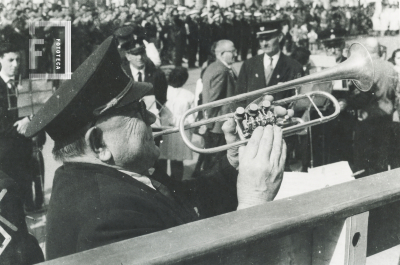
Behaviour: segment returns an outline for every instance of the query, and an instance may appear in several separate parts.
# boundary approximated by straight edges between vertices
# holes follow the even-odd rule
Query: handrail
[[[155,233],[119,242],[43,263],[48,265],[59,264],[150,264],[174,264],[178,263],[193,264],[199,264],[204,258],[217,260],[226,255],[234,255],[247,245],[263,242],[318,226],[327,221],[342,219],[386,205],[400,200],[400,168],[364,178],[265,204],[172,228]]]

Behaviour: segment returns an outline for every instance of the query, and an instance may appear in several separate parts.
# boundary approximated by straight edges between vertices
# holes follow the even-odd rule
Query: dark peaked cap
[[[260,23],[257,27],[257,31],[256,33],[258,38],[274,33],[279,32],[281,31],[282,25],[282,24],[287,21],[283,19],[279,20],[272,20]]]
[[[25,136],[32,137],[42,130],[45,130],[54,141],[68,139],[91,122],[95,120],[95,111],[104,106],[111,107],[120,107],[132,102],[140,100],[152,87],[152,84],[135,82],[122,70],[121,63],[121,59],[117,49],[116,42],[113,37],[108,37],[100,46],[73,74],[71,79],[62,84],[33,118],[28,127]]]

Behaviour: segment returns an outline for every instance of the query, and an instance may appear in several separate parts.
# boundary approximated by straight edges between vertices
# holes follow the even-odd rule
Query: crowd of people
[[[68,7],[57,4],[34,4],[30,1],[10,1],[6,6],[0,6],[0,39],[11,39],[16,42],[24,54],[28,53],[29,39],[36,38],[45,40],[43,45],[36,48],[44,53],[39,59],[37,71],[50,73],[55,72],[51,54],[55,52],[55,40],[60,39],[63,45],[64,33],[62,29],[49,26],[36,28],[33,37],[29,30],[30,22],[39,21],[71,21],[72,27],[72,72],[76,69],[96,48],[107,37],[113,34],[118,28],[128,25],[141,28],[142,34],[148,43],[154,43],[160,53],[162,64],[180,66],[183,60],[187,60],[189,67],[201,67],[211,53],[210,49],[213,43],[222,39],[227,39],[233,41],[238,51],[238,59],[245,60],[250,52],[252,56],[257,54],[259,47],[256,37],[256,28],[258,23],[275,19],[284,19],[288,21],[283,33],[287,35],[284,51],[289,54],[297,45],[310,47],[311,51],[316,51],[319,46],[320,33],[338,24],[345,32],[346,36],[373,33],[373,29],[380,34],[397,34],[399,29],[399,19],[397,15],[398,6],[394,5],[380,5],[376,7],[372,4],[363,7],[337,6],[334,2],[329,10],[320,5],[304,4],[300,1],[294,6],[281,6],[276,5],[262,6],[238,4],[223,8],[213,1],[210,10],[206,7],[199,9],[193,7],[165,5],[162,1],[152,6],[145,5],[140,7],[135,4],[120,6],[105,6],[81,5],[77,2],[72,6]],[[28,63],[27,54],[22,59],[23,63]],[[386,16],[387,22],[382,21]],[[26,71],[22,74],[26,77]]]
[[[209,9],[180,6],[168,6],[160,2],[153,6],[96,6],[75,4],[70,7],[13,1],[0,8],[0,90],[1,94],[0,159],[0,183],[17,187],[19,216],[6,216],[19,224],[19,232],[7,230],[22,239],[14,244],[33,244],[35,253],[19,253],[18,258],[35,257],[36,262],[44,259],[36,243],[29,238],[23,220],[23,202],[26,212],[43,207],[43,194],[33,201],[31,171],[43,171],[41,157],[32,160],[44,143],[44,131],[54,141],[53,156],[63,164],[55,174],[47,220],[46,257],[52,259],[208,217],[265,203],[274,199],[279,189],[284,170],[289,172],[294,159],[302,160],[301,170],[347,160],[359,178],[400,166],[397,132],[400,87],[400,49],[395,50],[388,61],[382,56],[384,50],[375,37],[366,38],[364,45],[370,54],[374,70],[370,91],[366,93],[359,92],[352,83],[344,80],[328,82],[311,89],[329,91],[338,99],[341,111],[335,120],[282,140],[282,130],[277,126],[253,127],[252,140],[246,147],[234,148],[211,155],[200,155],[193,178],[183,180],[183,160],[192,159],[192,153],[177,133],[153,140],[152,131],[165,127],[176,127],[185,112],[197,104],[207,103],[293,80],[320,70],[309,60],[312,54],[325,55],[324,60],[332,59],[332,66],[346,61],[346,38],[353,35],[397,35],[399,29],[395,19],[390,19],[390,23],[382,22],[382,16],[398,8],[393,5],[354,7],[334,5],[328,10],[318,5],[306,5],[299,2],[294,7],[234,5],[223,9],[214,2]],[[64,29],[52,26],[51,22],[71,20],[72,79],[58,84],[55,93],[36,114],[19,118],[17,109],[18,79],[27,78],[29,73],[61,73],[65,68],[56,69],[56,50],[65,47]],[[209,123],[201,134],[205,148],[216,147],[239,140],[235,121]],[[312,120],[319,114],[330,115],[334,111],[332,103],[318,102],[319,111],[310,105],[287,105],[270,109],[279,118],[289,119],[294,116]],[[191,123],[196,119],[211,118],[248,106],[254,98],[242,102],[228,104],[203,112],[201,116],[189,116],[186,122]],[[189,76],[188,69],[181,66],[187,62],[188,68],[202,67],[199,85],[202,94],[196,95],[184,88]],[[29,42],[31,38],[44,39],[44,44],[34,46],[43,53],[36,57],[36,69],[29,69]],[[290,97],[301,91],[292,89],[275,93],[263,102],[267,107],[274,101]],[[48,25],[29,31],[32,21],[50,21]],[[238,73],[232,65],[239,60],[244,61]],[[167,160],[171,161],[171,176],[167,175]],[[10,258],[16,253],[17,246],[10,254]],[[194,131],[186,131],[189,138]],[[286,108],[293,110],[290,115]]]

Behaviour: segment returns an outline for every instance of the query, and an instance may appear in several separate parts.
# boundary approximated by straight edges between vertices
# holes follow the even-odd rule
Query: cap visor
[[[128,104],[139,100],[142,98],[152,90],[153,86],[152,84],[144,82],[133,82],[130,89],[129,90],[125,95],[118,103],[115,107],[118,108],[118,107],[122,107]]]

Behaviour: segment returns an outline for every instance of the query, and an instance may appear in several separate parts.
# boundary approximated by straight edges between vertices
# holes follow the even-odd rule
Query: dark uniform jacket
[[[9,107],[7,95],[7,90],[9,89],[7,85],[1,77],[0,78],[0,138],[21,137],[18,133],[15,127],[13,126],[15,122],[19,120],[18,115],[18,109],[8,110]],[[11,98],[12,104],[16,104],[15,99]]]
[[[303,74],[302,66],[295,60],[281,53],[270,80],[268,84],[266,84],[263,60],[265,54],[260,54],[245,61],[241,68],[236,86],[235,95],[249,92],[270,86],[276,85],[280,82],[286,82],[301,77]],[[288,97],[294,95],[294,90],[288,90],[272,94],[276,100]],[[248,103],[244,106],[246,106],[255,99],[252,99],[242,104]]]
[[[7,191],[0,202],[1,216],[17,228],[17,232],[0,221],[0,225],[11,238],[11,240],[0,256],[0,264],[5,265],[14,265],[35,264],[44,261],[44,257],[41,249],[35,237],[28,233],[28,229],[26,224],[22,198],[18,195],[20,194],[18,185],[8,176],[4,172],[0,171],[0,192],[5,189]],[[2,244],[5,236],[4,235],[0,235]]]
[[[201,177],[193,180],[180,182],[174,180],[166,175],[155,172],[151,177],[155,190],[131,177],[115,169],[106,166],[83,163],[67,163],[57,169],[54,179],[52,192],[47,219],[47,230],[46,247],[47,259],[53,259],[78,252],[123,240],[155,232],[204,218],[235,210],[237,206],[236,187],[237,171],[230,165],[225,156],[211,171],[202,173]]]

